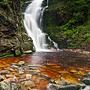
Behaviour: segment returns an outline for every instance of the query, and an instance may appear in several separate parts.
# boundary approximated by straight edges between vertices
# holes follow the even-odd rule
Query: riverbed
[[[13,88],[17,88],[17,90],[85,90],[86,86],[90,85],[90,53],[84,51],[84,52],[79,51],[61,50],[60,51],[50,52],[38,52],[28,55],[30,54],[26,55],[17,57],[5,58],[0,59],[0,85],[2,89],[0,90],[13,90]],[[90,90],[90,87],[89,89],[86,90]],[[4,83],[5,87],[3,85]]]

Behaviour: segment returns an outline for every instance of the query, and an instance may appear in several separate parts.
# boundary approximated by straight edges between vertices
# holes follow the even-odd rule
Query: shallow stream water
[[[60,88],[65,84],[67,83],[67,85],[71,85],[70,88],[72,88],[72,84],[73,85],[81,84],[83,79],[86,78],[84,77],[90,73],[90,55],[86,53],[73,52],[69,51],[65,51],[61,50],[62,51],[52,52],[38,52],[28,55],[30,54],[26,55],[17,57],[6,58],[0,59],[0,73],[7,72],[5,71],[10,71],[10,77],[6,78],[7,74],[5,75],[4,76],[6,80],[8,79],[13,80],[15,78],[16,78],[15,80],[19,82],[19,83],[21,86],[22,87],[22,84],[20,84],[22,82],[28,82],[27,79],[28,76],[32,77],[30,80],[33,82],[34,82],[34,80],[33,78],[37,78],[35,80],[40,81],[40,82],[38,82],[38,87],[36,83],[35,85],[36,85],[35,87],[40,89],[35,89],[38,90],[44,90],[41,88],[45,88],[53,79],[56,83],[56,85],[62,86]],[[73,89],[74,90],[82,90],[84,89]],[[71,89],[65,89],[66,90],[73,90]],[[43,78],[44,80],[46,82],[43,82],[43,79],[42,81]],[[84,90],[89,90],[90,89],[86,89]],[[59,90],[59,89],[55,89],[55,90]],[[74,87],[77,88],[77,86]],[[64,90],[62,89],[60,89],[60,90]],[[25,89],[26,90],[26,86]],[[20,89],[22,90],[24,89]],[[51,88],[50,90],[52,90]],[[17,85],[17,82],[16,83]],[[28,89],[28,86],[27,87]]]

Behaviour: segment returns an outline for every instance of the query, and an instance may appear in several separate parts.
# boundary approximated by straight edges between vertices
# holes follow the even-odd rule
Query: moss
[[[12,57],[15,56],[13,54],[5,53],[4,54],[0,54],[0,58]]]
[[[44,25],[45,29],[44,31],[49,34],[52,39],[59,44],[59,47],[62,48],[64,44],[66,44],[66,48],[82,48],[84,44],[85,45],[89,45],[90,43],[90,36],[89,38],[90,30],[90,5],[88,0],[62,0],[64,1],[60,0],[51,0],[53,1],[49,1],[49,7],[47,11],[45,12],[44,17]]]
[[[0,47],[2,47],[4,48],[1,48],[0,53],[2,53],[3,56],[3,50],[5,54],[6,52],[11,53],[12,48],[14,47],[15,51],[17,54],[18,55],[19,55],[25,51],[25,50],[29,50],[32,49],[32,42],[26,34],[23,23],[23,16],[22,11],[23,11],[22,9],[24,8],[22,8],[25,2],[25,0],[1,0],[0,3]]]
[[[48,33],[48,34],[51,38],[53,40],[57,43],[59,44],[59,48],[81,48],[86,45],[89,45],[90,43],[90,0],[50,0],[49,2],[49,6],[44,13],[43,20],[44,18],[43,22],[44,32]],[[23,52],[24,49],[25,51],[31,49],[31,50],[33,49],[33,45],[31,40],[30,40],[26,34],[25,29],[24,31],[23,18],[22,12],[24,11],[24,7],[26,6],[25,1],[27,0],[1,0],[0,3],[0,39],[1,40],[5,41],[4,43],[5,45],[3,46],[10,46],[10,48],[14,46],[16,46],[16,51],[20,53],[19,49],[20,51],[21,47]],[[46,3],[45,0],[43,4],[45,7]],[[2,43],[0,44],[1,46],[2,44]],[[13,36],[15,37],[12,37]]]

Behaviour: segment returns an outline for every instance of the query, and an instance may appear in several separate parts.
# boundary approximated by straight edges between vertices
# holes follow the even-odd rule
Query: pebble
[[[34,82],[29,80],[30,81],[25,81],[21,83],[21,90],[31,90],[33,89],[30,89],[35,87],[35,83]]]
[[[81,87],[78,85],[67,85],[58,87],[56,86],[57,87],[53,86],[53,85],[49,88],[53,88],[54,87],[55,89],[56,90],[80,90]],[[54,90],[54,89],[50,89],[53,90]]]
[[[47,89],[48,87],[48,90],[58,90],[58,88],[56,86],[52,85],[48,85]]]
[[[1,75],[0,76],[0,82],[4,80],[5,77]]]
[[[81,81],[87,85],[90,85],[90,78],[86,78]]]
[[[6,68],[11,72],[15,71],[13,70],[15,69],[10,68]]]
[[[15,76],[11,74],[6,74],[6,78],[13,78]]]
[[[18,70],[19,74],[24,74],[24,70],[23,67],[19,67]]]
[[[26,79],[31,79],[32,75],[30,74],[26,74]]]
[[[86,86],[84,89],[80,89],[83,90],[90,90],[90,86]]]
[[[2,75],[9,74],[11,72],[7,70],[1,70],[0,73]]]
[[[18,69],[19,68],[16,64],[12,64],[11,66],[12,70],[14,68]]]
[[[11,84],[7,81],[3,81],[1,82],[0,83],[0,90],[11,90],[10,85]]]
[[[20,65],[20,66],[25,64],[25,62],[24,61],[20,61],[19,60],[18,65]]]

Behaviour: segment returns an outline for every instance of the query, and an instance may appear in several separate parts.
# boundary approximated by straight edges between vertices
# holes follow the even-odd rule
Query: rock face
[[[13,47],[13,43],[18,43],[18,41],[16,40],[15,36],[16,36],[15,32],[16,32],[16,28],[15,28],[15,25],[13,24],[10,21],[8,21],[5,16],[1,15],[2,13],[0,12],[1,14],[0,14],[0,32],[1,34],[0,34],[0,46],[1,48],[0,48],[0,51],[3,51],[4,52],[5,49],[6,51],[12,48]],[[3,13],[4,13],[4,12]],[[13,38],[12,38],[13,37]]]
[[[11,53],[15,50],[17,50],[18,53],[18,51],[21,52],[20,50],[28,50],[32,49],[32,45],[31,41],[28,37],[23,26],[22,15],[21,10],[22,6],[22,2],[23,3],[25,2],[20,0],[15,0],[15,3],[14,0],[1,0],[0,3],[0,52],[4,53],[8,52],[12,52]]]

